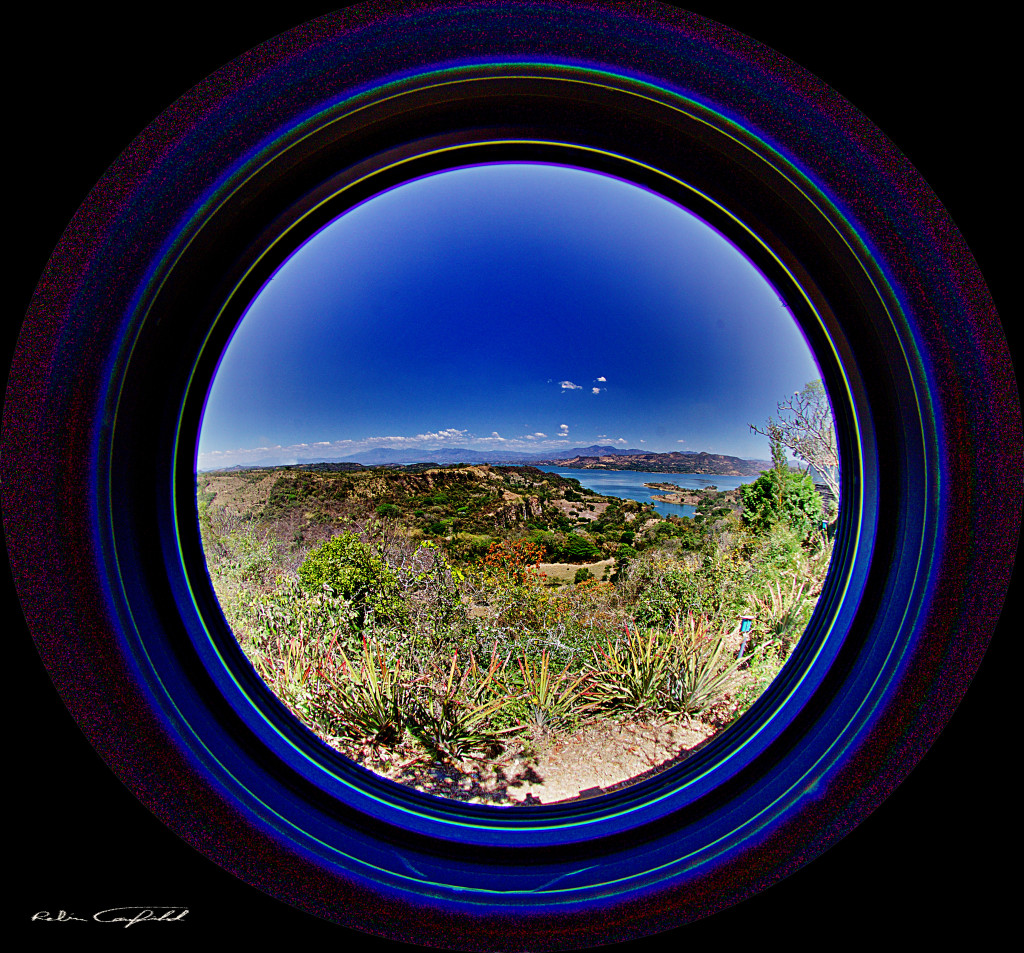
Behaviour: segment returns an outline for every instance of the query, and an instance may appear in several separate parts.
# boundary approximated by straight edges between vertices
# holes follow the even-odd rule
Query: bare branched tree
[[[778,420],[770,417],[763,429],[751,424],[751,430],[774,441],[779,441],[796,457],[813,467],[818,477],[839,502],[839,461],[836,435],[832,410],[821,379],[807,383],[803,389],[778,404]]]

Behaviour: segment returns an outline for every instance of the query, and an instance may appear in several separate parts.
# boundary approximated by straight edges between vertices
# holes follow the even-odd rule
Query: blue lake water
[[[578,480],[583,486],[600,494],[652,504],[659,514],[692,517],[695,512],[694,506],[663,503],[652,499],[653,495],[660,495],[670,491],[653,489],[643,484],[648,483],[672,483],[684,488],[701,489],[714,486],[721,490],[734,489],[743,484],[752,482],[757,478],[753,476],[741,477],[695,474],[659,473],[632,471],[616,471],[585,469],[574,469],[552,466],[541,466],[537,469]]]

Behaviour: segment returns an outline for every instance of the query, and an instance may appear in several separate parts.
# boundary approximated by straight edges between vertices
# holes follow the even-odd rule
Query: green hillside
[[[463,758],[524,757],[542,738],[561,737],[597,720],[679,718],[717,732],[740,715],[781,668],[811,615],[828,567],[832,546],[820,530],[820,501],[806,477],[774,470],[738,492],[684,491],[696,506],[695,518],[661,518],[650,505],[600,495],[563,476],[524,466],[386,467],[353,469],[324,465],[206,472],[197,478],[197,511],[210,580],[240,647],[269,686],[320,739],[378,772],[393,764],[459,764]],[[742,616],[751,618],[750,632],[739,631]]]

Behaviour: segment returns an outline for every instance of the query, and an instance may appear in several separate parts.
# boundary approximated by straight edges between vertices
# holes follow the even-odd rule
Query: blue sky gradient
[[[803,335],[774,289],[732,244],[697,217],[659,195],[613,177],[564,166],[504,163],[450,170],[403,184],[350,210],[315,234],[282,265],[250,304],[223,356],[205,407],[198,449],[199,469],[249,463],[291,463],[341,456],[378,446],[552,451],[597,443],[655,451],[702,450],[764,459],[769,456],[767,442],[747,429],[775,412],[777,402],[820,375]]]

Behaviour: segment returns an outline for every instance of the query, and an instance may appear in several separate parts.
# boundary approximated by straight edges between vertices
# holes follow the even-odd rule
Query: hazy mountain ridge
[[[703,452],[686,452],[650,453],[639,451],[616,451],[610,454],[565,456],[542,462],[567,468],[580,469],[632,470],[638,471],[686,473],[738,476],[756,476],[771,465],[768,461],[750,460],[728,455]]]
[[[634,449],[620,450],[603,444],[564,450],[558,453],[536,453],[509,451],[479,451],[462,448],[442,448],[431,450],[415,450],[381,447],[342,457],[324,457],[318,460],[303,460],[288,464],[258,462],[224,468],[203,468],[203,473],[215,470],[239,470],[283,466],[291,466],[307,469],[355,470],[365,467],[390,466],[476,464],[546,465],[582,469],[631,470],[654,472],[707,474],[741,476],[755,476],[771,465],[769,461],[745,459],[733,456],[702,451],[679,451],[656,453]]]
[[[588,447],[568,449],[557,454],[519,451],[481,451],[462,448],[441,448],[430,450],[409,450],[386,447],[379,447],[338,458],[327,462],[356,462],[364,465],[397,464],[432,462],[440,464],[467,463],[533,463],[547,460],[555,456],[613,455],[620,453],[638,453],[643,452],[638,450],[619,451],[610,446],[593,445]]]

